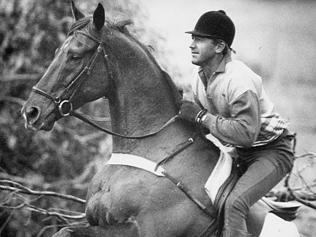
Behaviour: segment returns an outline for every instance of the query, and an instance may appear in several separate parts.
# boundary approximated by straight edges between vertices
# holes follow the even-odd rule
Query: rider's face
[[[208,38],[196,36],[192,35],[192,42],[190,46],[192,58],[191,60],[193,64],[200,66],[202,66],[206,65],[212,61],[216,54],[216,45],[215,45],[213,40]]]

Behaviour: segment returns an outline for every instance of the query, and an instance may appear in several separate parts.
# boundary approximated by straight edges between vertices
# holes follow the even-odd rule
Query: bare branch
[[[28,192],[32,191],[30,189],[16,182],[9,180],[0,180],[0,183],[4,183],[13,185],[18,187],[18,188],[26,191]]]
[[[302,169],[297,172],[297,175],[303,183],[304,187],[304,188],[308,190],[308,192],[304,192],[300,189],[304,189],[302,188],[298,188],[292,189],[289,184],[289,180],[292,174],[292,171],[286,178],[284,184],[285,187],[289,193],[291,197],[292,197],[297,201],[305,205],[314,209],[316,209],[316,205],[311,202],[312,201],[316,201],[316,193],[312,191],[312,189],[311,188],[315,186],[315,184],[311,184],[309,185],[301,174],[302,170],[305,170],[307,166],[304,166]],[[305,158],[316,159],[316,153],[311,152],[298,156],[296,156],[296,160],[297,159]]]
[[[307,157],[312,158],[316,158],[316,153],[312,152],[310,152],[297,156],[295,156],[295,159],[306,158]]]
[[[297,196],[292,190],[289,185],[289,179],[290,175],[288,175],[285,180],[285,186],[292,197],[299,202],[305,205],[314,209],[316,209],[316,205],[315,205],[308,201],[302,198]]]
[[[10,180],[25,184],[32,185],[32,186],[37,184],[38,183],[34,183],[33,178],[31,182],[29,179],[25,179],[25,177],[22,177],[9,174],[4,172],[0,172],[0,180]]]
[[[18,187],[14,187],[5,185],[0,185],[0,190],[5,190],[13,192],[17,192],[31,195],[35,195],[50,196],[56,197],[68,200],[74,201],[85,205],[86,201],[82,199],[71,195],[63,194],[55,192],[49,191],[35,191],[28,188],[18,183],[8,180],[0,180],[0,183],[9,184],[16,186]]]
[[[73,214],[78,215],[82,214],[82,212],[67,210],[60,208],[49,208],[48,211],[61,212],[59,213],[68,214]]]
[[[46,210],[47,209],[40,208],[29,204],[25,202],[23,202],[18,205],[14,206],[2,206],[2,208],[10,209],[12,210],[16,210],[20,209],[25,208],[30,211],[36,212],[47,216],[53,216],[58,218],[64,222],[68,224],[70,224],[69,223],[68,219],[75,220],[85,219],[85,213],[81,213],[76,215],[72,215],[64,214],[59,212]]]
[[[59,212],[53,211],[51,211],[34,206],[26,203],[25,205],[29,210],[37,212],[42,214],[51,216],[55,216],[64,220],[69,219],[77,220],[84,219],[85,217],[85,213],[81,213],[76,215],[72,215],[64,214]],[[68,223],[67,221],[66,223]]]

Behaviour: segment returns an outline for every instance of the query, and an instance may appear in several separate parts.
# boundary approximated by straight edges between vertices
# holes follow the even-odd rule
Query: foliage
[[[11,1],[0,0],[0,87],[0,178],[14,180],[34,189],[47,189],[62,193],[70,193],[84,199],[88,182],[96,171],[105,160],[110,151],[111,140],[103,134],[82,123],[70,118],[58,122],[53,131],[48,133],[29,131],[25,130],[20,111],[23,101],[27,98],[31,88],[45,71],[53,57],[55,49],[65,40],[67,31],[73,20],[71,14],[70,1],[58,0],[15,0]],[[84,207],[80,204],[76,204],[65,200],[61,201],[52,197],[46,198],[23,197],[17,193],[11,195],[6,191],[0,191],[0,205],[13,208],[0,209],[0,236],[47,236],[56,230],[56,226],[65,223],[56,217],[48,216],[44,218],[39,212],[16,208],[20,205],[37,206],[44,208],[58,208],[75,211],[84,212]],[[131,18],[136,24],[129,29],[141,40],[145,40],[158,49],[156,38],[162,40],[153,30],[145,28],[146,17],[136,1],[119,0],[115,1],[103,0],[102,2],[107,12],[108,16],[112,19]],[[98,116],[107,114],[107,104],[102,100],[86,106],[83,110]],[[97,0],[87,1],[76,1],[76,6],[85,13],[91,14],[97,4]],[[46,226],[52,225],[52,229],[42,229]],[[149,30],[150,34],[146,34]]]

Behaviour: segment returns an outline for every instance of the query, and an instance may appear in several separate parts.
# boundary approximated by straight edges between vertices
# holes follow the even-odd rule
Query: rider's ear
[[[226,46],[225,42],[221,40],[218,40],[216,44],[215,51],[218,53],[220,53],[224,51]]]
[[[93,21],[94,25],[98,31],[103,27],[105,20],[105,16],[104,9],[102,5],[102,4],[99,3],[96,9],[93,14]]]
[[[79,11],[76,7],[73,1],[74,0],[71,0],[71,8],[73,16],[76,21],[80,19],[85,17],[84,14]]]

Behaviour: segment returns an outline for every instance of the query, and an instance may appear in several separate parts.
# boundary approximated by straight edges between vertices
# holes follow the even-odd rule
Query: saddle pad
[[[226,147],[223,145],[221,143],[217,138],[210,134],[205,137],[209,140],[220,149],[220,156],[217,163],[209,177],[206,182],[204,186],[206,192],[214,204],[216,196],[220,188],[228,178],[230,176],[232,169],[233,159],[229,152],[231,152],[233,148]]]
[[[216,165],[208,179],[204,186],[206,192],[214,204],[216,196],[220,188],[228,178],[230,176],[232,169],[232,162],[233,164],[232,158],[228,153],[221,151],[220,156]]]

